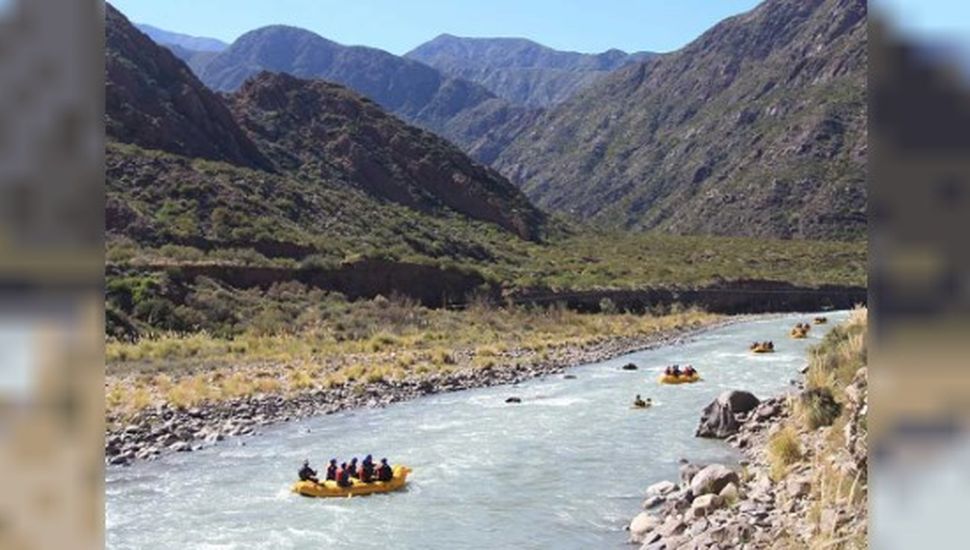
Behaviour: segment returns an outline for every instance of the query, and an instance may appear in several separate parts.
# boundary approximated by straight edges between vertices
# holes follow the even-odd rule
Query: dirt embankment
[[[398,294],[415,299],[427,307],[462,307],[473,299],[489,299],[497,304],[542,305],[562,304],[571,309],[584,312],[599,312],[606,306],[625,311],[638,312],[667,308],[675,304],[687,307],[695,306],[713,313],[733,314],[806,311],[845,309],[868,303],[866,287],[844,285],[798,286],[783,282],[758,280],[734,281],[693,288],[658,287],[627,290],[554,291],[547,289],[533,289],[508,293],[473,271],[378,259],[368,259],[331,269],[203,264],[183,264],[172,266],[145,266],[136,269],[166,270],[174,277],[189,280],[202,276],[218,280],[237,288],[267,288],[275,283],[298,281],[308,286],[341,293],[352,299]],[[109,271],[121,271],[122,267],[110,266]]]

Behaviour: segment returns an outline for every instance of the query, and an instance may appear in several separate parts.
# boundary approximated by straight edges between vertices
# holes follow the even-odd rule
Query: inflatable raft
[[[816,324],[826,324],[827,322],[827,318],[825,317],[815,317],[813,321],[815,325]]]
[[[333,481],[325,481],[318,483],[310,481],[298,481],[292,486],[292,491],[303,496],[312,497],[339,497],[360,496],[378,493],[385,493],[405,488],[407,476],[412,470],[408,467],[400,465],[392,465],[393,475],[391,480],[387,482],[378,481],[367,483],[352,478],[352,485],[348,487],[340,487]]]
[[[674,384],[693,383],[701,380],[700,374],[695,373],[691,375],[681,375],[677,376],[664,374],[660,376],[659,383],[664,384]]]
[[[798,329],[792,329],[790,333],[790,337],[797,339],[803,339],[807,337],[807,331]]]
[[[769,347],[765,345],[759,344],[751,348],[751,351],[755,353],[773,353],[774,351],[773,347]]]

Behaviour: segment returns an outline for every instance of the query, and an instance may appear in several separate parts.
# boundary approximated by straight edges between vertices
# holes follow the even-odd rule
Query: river
[[[787,330],[798,321],[811,321],[811,314],[762,317],[705,332],[685,343],[638,352],[569,370],[575,379],[554,375],[520,384],[436,395],[379,409],[350,411],[271,427],[250,438],[233,438],[197,452],[168,455],[157,461],[106,470],[106,525],[108,548],[201,548],[205,549],[372,548],[626,548],[624,526],[639,510],[643,488],[654,482],[678,477],[678,460],[732,462],[737,454],[723,442],[692,437],[702,408],[724,390],[745,389],[763,398],[785,391],[806,361],[806,349],[848,313],[828,313],[829,325],[815,326],[806,340],[790,340]],[[288,492],[304,457],[321,471],[329,458],[369,454],[413,467],[407,491],[352,499],[308,499]],[[658,385],[657,376],[666,364],[690,362],[701,372],[704,382],[675,386]],[[750,341],[773,339],[777,353],[757,356],[746,350]],[[635,393],[652,398],[657,405],[644,411],[630,408]],[[619,367],[632,360],[641,369],[627,372]],[[508,396],[522,397],[521,404],[505,404]]]

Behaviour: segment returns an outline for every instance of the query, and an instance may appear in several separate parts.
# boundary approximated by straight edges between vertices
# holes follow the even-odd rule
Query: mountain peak
[[[106,4],[106,132],[110,138],[150,149],[157,149],[185,156],[219,160],[250,167],[267,168],[269,164],[236,124],[228,110],[221,100],[200,82],[185,63],[136,28],[110,4]]]

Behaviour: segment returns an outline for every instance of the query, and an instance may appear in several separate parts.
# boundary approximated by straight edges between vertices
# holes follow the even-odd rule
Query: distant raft
[[[698,372],[690,375],[682,375],[662,374],[659,378],[659,383],[664,384],[675,384],[694,383],[702,380]]]
[[[763,342],[752,345],[750,348],[752,352],[761,354],[764,353],[772,353],[775,351],[772,343],[768,342]]]
[[[814,318],[813,322],[818,325],[827,323],[827,318],[823,316],[819,316]]]
[[[310,481],[300,481],[293,484],[292,491],[303,496],[324,498],[333,497],[362,496],[377,493],[385,493],[403,489],[406,485],[408,475],[412,470],[406,466],[400,465],[392,466],[393,475],[391,480],[386,482],[376,481],[368,483],[353,478],[351,487],[339,487],[335,481],[325,481],[318,483]]]

